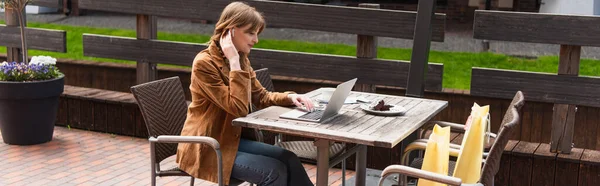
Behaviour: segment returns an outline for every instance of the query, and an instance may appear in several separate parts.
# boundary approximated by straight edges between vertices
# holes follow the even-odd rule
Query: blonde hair
[[[250,30],[258,30],[258,33],[261,33],[264,29],[266,25],[263,17],[261,13],[254,8],[242,2],[233,2],[226,6],[222,12],[220,17],[217,23],[216,23],[214,32],[210,40],[209,48],[209,52],[213,55],[221,53],[219,43],[220,40],[225,31],[229,30],[235,27],[243,27],[251,24]],[[222,54],[217,56],[222,57]]]

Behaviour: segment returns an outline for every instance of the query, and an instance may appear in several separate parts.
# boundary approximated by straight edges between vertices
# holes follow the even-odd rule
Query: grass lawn
[[[544,56],[537,59],[526,59],[511,57],[507,55],[488,53],[446,52],[436,51],[430,51],[429,62],[444,64],[443,88],[465,89],[469,89],[470,85],[471,71],[471,67],[481,67],[541,72],[556,73],[558,69],[558,56]],[[50,55],[57,58],[79,59],[84,60],[102,62],[113,62],[134,64],[136,62],[111,59],[87,57],[83,56],[82,34],[85,33],[131,37],[135,37],[135,31],[131,30],[98,28],[36,23],[28,23],[29,27],[63,30],[67,31],[67,53],[43,52],[45,51],[30,50],[29,56],[40,55]],[[293,41],[285,40],[274,40],[262,39],[255,47],[258,48],[282,50],[303,52],[355,56],[356,50],[355,46],[336,44],[326,44],[310,42]],[[205,35],[179,34],[159,32],[157,38],[161,40],[191,42],[196,43],[203,43],[209,41],[209,36]],[[410,61],[411,50],[400,48],[386,48],[380,47],[378,50],[378,58]],[[600,76],[600,60],[593,60],[583,59],[581,62],[580,74],[587,76]],[[6,53],[6,47],[0,47],[0,53]]]

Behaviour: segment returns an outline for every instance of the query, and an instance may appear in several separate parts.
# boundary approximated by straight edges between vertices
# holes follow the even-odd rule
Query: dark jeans
[[[232,172],[231,177],[256,184],[259,186],[282,186],[286,185],[291,186],[311,186],[313,185],[299,159],[294,153],[279,147],[259,142],[241,139]]]

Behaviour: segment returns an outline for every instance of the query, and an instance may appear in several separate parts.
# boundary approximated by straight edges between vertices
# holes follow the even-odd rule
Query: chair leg
[[[156,186],[156,167],[155,160],[155,143],[151,141],[150,143],[151,163],[151,186]]]
[[[193,186],[194,184],[195,179],[192,175],[191,178],[190,185]]]
[[[345,186],[346,176],[346,159],[343,159],[342,162],[342,186]]]

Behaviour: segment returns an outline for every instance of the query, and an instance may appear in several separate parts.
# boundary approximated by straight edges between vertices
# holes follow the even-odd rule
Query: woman
[[[258,35],[265,27],[263,16],[252,7],[240,2],[234,2],[225,7],[217,24],[208,48],[200,52],[194,59],[190,88],[192,95],[192,103],[188,106],[187,118],[181,135],[196,136],[210,136],[219,141],[223,158],[223,176],[225,184],[229,184],[230,177],[261,185],[294,185],[303,186],[312,184],[297,156],[291,152],[276,146],[247,140],[240,139],[241,127],[232,126],[231,121],[238,117],[243,117],[249,113],[251,103],[260,108],[276,105],[289,106],[295,105],[300,106],[305,105],[306,109],[313,110],[313,104],[308,98],[296,94],[267,92],[258,81],[247,57],[251,49],[258,41]],[[198,144],[179,144],[177,152],[177,160],[180,168],[194,177],[214,182],[218,182],[218,167],[215,152],[209,147]]]

